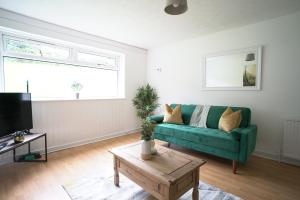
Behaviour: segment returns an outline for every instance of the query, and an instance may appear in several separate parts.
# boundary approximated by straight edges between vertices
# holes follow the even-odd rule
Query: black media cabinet
[[[24,135],[24,141],[20,143],[14,143],[14,140],[12,139],[8,141],[6,146],[0,150],[0,154],[6,153],[7,152],[13,150],[13,156],[14,162],[47,162],[47,137],[46,133],[41,134],[37,133],[32,133]],[[26,144],[28,144],[28,153],[31,153],[31,142],[36,140],[43,137],[44,137],[44,146],[45,154],[44,159],[28,160],[24,160],[18,161],[16,158],[16,149]]]

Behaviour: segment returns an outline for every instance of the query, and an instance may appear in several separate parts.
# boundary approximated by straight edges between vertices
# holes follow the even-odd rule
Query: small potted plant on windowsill
[[[142,127],[141,136],[142,142],[141,157],[146,160],[151,158],[152,153],[151,148],[152,144],[154,147],[154,142],[152,139],[152,133],[154,128],[154,124],[152,123],[148,117],[152,114],[153,111],[157,108],[159,104],[157,102],[158,98],[159,98],[154,88],[153,88],[148,84],[145,86],[141,86],[143,87],[138,88],[137,93],[134,99],[133,100],[133,104],[135,107],[137,111],[137,115],[142,121],[141,129]]]
[[[76,95],[76,99],[79,99],[80,92],[83,87],[83,86],[80,82],[74,81],[71,86],[71,87],[75,93]]]

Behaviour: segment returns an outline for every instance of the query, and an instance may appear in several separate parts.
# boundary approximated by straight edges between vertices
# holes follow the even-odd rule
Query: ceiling
[[[289,14],[300,10],[300,0],[188,0],[189,8],[186,13],[178,16],[171,16],[164,13],[163,8],[166,0],[22,0],[0,0],[0,7],[9,10],[28,16],[70,28],[135,46],[147,49],[184,39],[208,34],[223,30],[250,24],[269,19]]]

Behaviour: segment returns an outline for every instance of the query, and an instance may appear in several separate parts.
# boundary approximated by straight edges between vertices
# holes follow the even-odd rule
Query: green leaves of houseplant
[[[133,104],[135,107],[137,111],[137,116],[142,119],[142,127],[141,125],[142,130],[141,135],[142,135],[142,139],[147,141],[151,140],[151,136],[153,131],[154,126],[148,118],[152,113],[159,105],[157,102],[159,98],[157,94],[155,89],[153,88],[148,84],[147,85],[140,87],[137,89],[137,93],[133,100]]]

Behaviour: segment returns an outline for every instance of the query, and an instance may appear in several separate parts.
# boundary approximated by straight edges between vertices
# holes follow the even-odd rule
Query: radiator
[[[284,162],[286,162],[290,161],[293,163],[298,162],[296,163],[300,163],[300,119],[298,120],[286,120],[284,123],[284,129],[282,143],[281,156],[281,160]],[[294,162],[291,161],[296,161]]]

